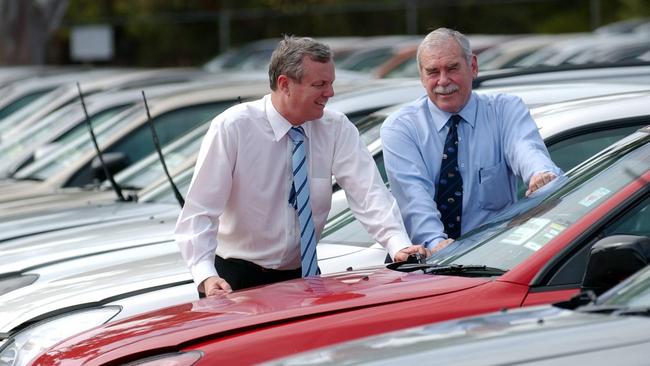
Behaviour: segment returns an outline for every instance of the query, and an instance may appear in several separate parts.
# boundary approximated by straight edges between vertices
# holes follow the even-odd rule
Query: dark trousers
[[[302,277],[301,268],[290,270],[277,270],[265,268],[251,262],[234,258],[225,259],[219,256],[215,256],[215,267],[220,277],[226,280],[230,285],[233,291],[251,287],[269,284]],[[199,297],[203,298],[206,294],[199,292]]]

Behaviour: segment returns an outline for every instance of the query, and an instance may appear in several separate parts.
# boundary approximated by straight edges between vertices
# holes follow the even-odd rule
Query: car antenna
[[[128,200],[124,196],[121,189],[114,179],[112,174],[110,172],[105,163],[100,149],[97,142],[96,137],[93,130],[91,121],[89,116],[87,110],[84,98],[80,86],[79,82],[76,83],[86,122],[89,132],[100,162],[102,166],[104,173],[106,177],[109,181],[113,189],[118,197],[118,200],[124,202]]]
[[[175,196],[181,208],[184,206],[184,199],[178,189],[168,171],[164,157],[162,152],[157,134],[151,117],[150,112],[144,90],[142,90],[142,94],[146,112],[149,126],[151,130],[152,135],[154,144],[157,152],[165,174],[171,186]]]

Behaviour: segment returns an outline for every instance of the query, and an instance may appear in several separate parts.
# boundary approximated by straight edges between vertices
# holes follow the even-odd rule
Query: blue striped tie
[[[315,230],[312,218],[312,212],[310,202],[310,195],[307,170],[305,146],[304,141],[304,132],[302,127],[292,127],[288,133],[294,145],[292,156],[293,170],[293,183],[292,190],[295,191],[295,206],[298,216],[301,230],[300,234],[301,250],[302,277],[312,276],[319,274],[317,262]]]
[[[435,200],[440,213],[445,232],[449,238],[459,238],[461,231],[462,203],[463,189],[463,182],[462,177],[458,168],[458,138],[457,127],[462,118],[458,115],[454,115],[448,121],[449,127],[449,131],[446,139],[442,157],[439,180],[436,189],[436,195]]]

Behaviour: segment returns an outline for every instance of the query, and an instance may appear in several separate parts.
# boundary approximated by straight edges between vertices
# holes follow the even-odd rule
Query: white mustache
[[[458,85],[454,84],[452,84],[445,87],[441,86],[438,86],[434,88],[434,92],[440,94],[450,94],[459,90],[459,89]]]

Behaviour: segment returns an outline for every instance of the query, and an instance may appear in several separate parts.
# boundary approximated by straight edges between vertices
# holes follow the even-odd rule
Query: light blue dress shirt
[[[521,177],[526,184],[533,175],[540,172],[549,171],[559,176],[562,172],[551,160],[547,150],[527,107],[519,97],[505,94],[482,95],[472,92],[469,101],[458,114],[463,118],[458,127],[459,142],[458,163],[463,182],[463,201],[461,233],[465,233],[488,221],[517,200],[517,177]],[[396,199],[412,242],[423,244],[430,248],[446,238],[434,198],[436,186],[439,176],[442,151],[449,128],[446,123],[452,115],[437,108],[426,95],[389,116],[382,126],[381,135],[384,153],[384,161],[392,192]]]

